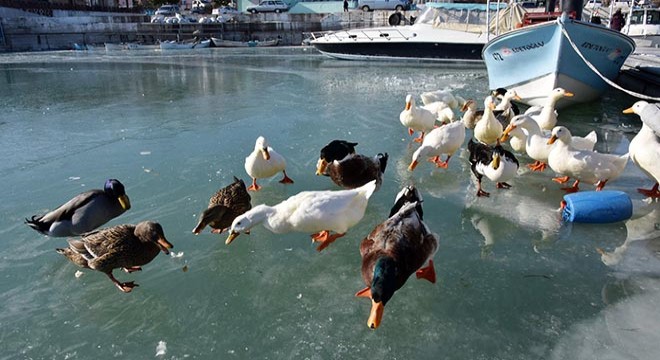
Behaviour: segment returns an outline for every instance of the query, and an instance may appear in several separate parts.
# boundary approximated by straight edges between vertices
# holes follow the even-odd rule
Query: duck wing
[[[95,189],[79,194],[64,204],[54,210],[42,215],[36,215],[24,221],[32,228],[43,234],[48,235],[52,224],[56,222],[67,221],[72,221],[75,213],[97,198],[106,196],[104,191],[99,189]],[[78,235],[73,233],[69,235]],[[63,237],[67,235],[59,235]]]

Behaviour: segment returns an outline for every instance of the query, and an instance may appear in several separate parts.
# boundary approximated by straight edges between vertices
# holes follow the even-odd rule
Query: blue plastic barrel
[[[564,198],[566,205],[562,213],[562,217],[565,221],[583,223],[609,223],[621,221],[629,219],[632,215],[633,211],[632,201],[628,195],[621,191],[606,190],[602,191],[591,191],[574,193],[565,195]]]

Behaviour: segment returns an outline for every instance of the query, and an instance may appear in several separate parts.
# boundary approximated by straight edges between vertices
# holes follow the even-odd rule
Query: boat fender
[[[565,207],[562,212],[563,221],[583,223],[611,223],[626,220],[632,217],[633,209],[633,205],[629,196],[621,191],[606,190],[602,191],[591,191],[568,194],[564,196]]]
[[[399,25],[402,21],[402,15],[399,13],[394,13],[389,16],[388,22],[390,26],[395,26]]]

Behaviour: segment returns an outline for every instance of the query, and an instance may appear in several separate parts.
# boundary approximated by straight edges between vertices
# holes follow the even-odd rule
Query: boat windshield
[[[439,3],[434,6],[427,6],[434,3],[427,3],[426,9],[421,13],[414,24],[426,24],[438,28],[449,29],[461,31],[483,33],[487,32],[489,27],[486,6],[482,4],[451,4]],[[517,4],[515,4],[510,7],[497,9],[491,6],[491,32],[496,33],[509,30],[514,27],[516,21],[520,23],[525,10]]]

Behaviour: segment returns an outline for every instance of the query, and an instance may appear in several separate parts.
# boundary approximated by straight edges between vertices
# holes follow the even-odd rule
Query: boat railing
[[[403,39],[407,40],[411,38],[411,36],[404,33],[396,28],[388,28],[387,31],[380,29],[361,29],[343,30],[324,32],[311,32],[309,39],[314,40],[325,38],[339,41],[362,40],[366,39],[369,40],[384,39],[388,40],[395,39]]]

